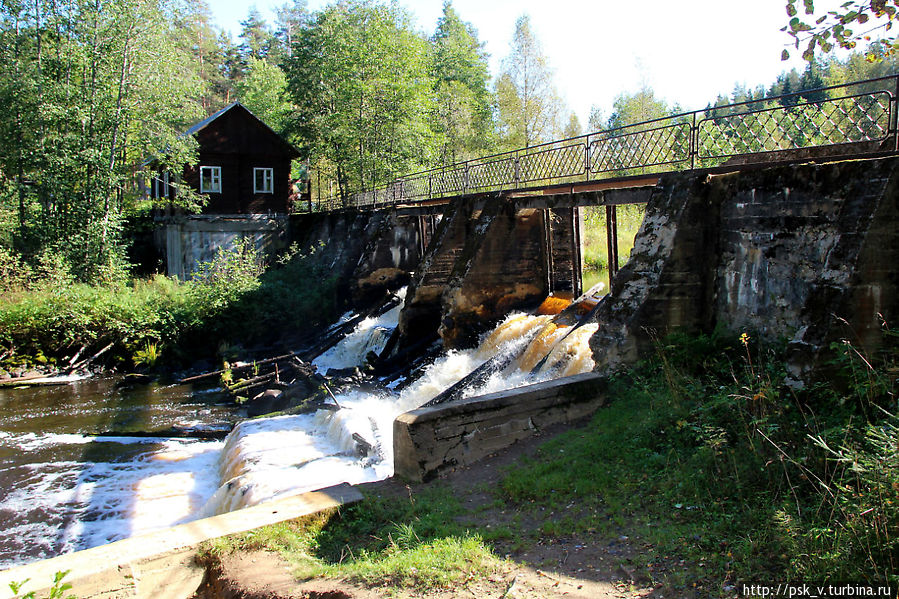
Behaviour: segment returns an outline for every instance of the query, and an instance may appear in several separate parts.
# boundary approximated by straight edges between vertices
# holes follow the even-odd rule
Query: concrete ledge
[[[429,408],[422,408],[402,414],[394,421],[394,449],[395,475],[420,482],[432,478],[445,469],[472,463],[486,456],[534,434],[547,425],[572,422],[590,414],[606,402],[607,377],[592,373],[587,373],[491,394],[480,396]]]
[[[349,484],[343,484],[176,526],[147,534],[5,570],[0,571],[0,599],[14,598],[8,583],[31,580],[21,591],[37,591],[38,597],[47,593],[56,572],[70,570],[64,581],[74,585],[70,592],[82,599],[109,599],[126,597],[179,599],[192,596],[203,580],[205,569],[194,561],[197,546],[204,541],[307,515],[363,499],[361,493]]]

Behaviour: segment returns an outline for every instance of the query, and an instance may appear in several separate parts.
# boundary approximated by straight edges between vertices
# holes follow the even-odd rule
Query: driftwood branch
[[[193,376],[180,379],[179,384],[189,383],[222,374],[229,370],[234,371],[246,370],[255,366],[260,366],[282,361],[302,355],[302,352],[292,352],[280,356],[238,365],[233,365],[229,368],[212,371]]]

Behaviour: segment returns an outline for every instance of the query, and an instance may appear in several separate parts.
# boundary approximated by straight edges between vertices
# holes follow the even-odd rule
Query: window
[[[217,166],[200,166],[200,191],[203,193],[221,193],[221,167]]]
[[[166,199],[169,195],[169,172],[164,172],[154,179],[155,189],[155,197],[158,199]]]
[[[273,193],[273,168],[254,168],[254,193]]]

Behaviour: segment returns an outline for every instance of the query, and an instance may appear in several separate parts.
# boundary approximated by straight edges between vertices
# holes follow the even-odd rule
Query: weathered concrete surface
[[[167,275],[188,279],[196,272],[202,263],[212,261],[220,249],[229,250],[234,248],[238,241],[247,240],[264,255],[270,255],[287,247],[288,233],[288,215],[258,215],[198,215],[177,217],[158,229],[155,235],[155,244],[165,256]]]
[[[436,228],[430,243],[416,270],[408,290],[405,303],[399,319],[398,330],[402,339],[398,344],[398,349],[414,344],[415,338],[424,338],[437,332],[441,318],[441,298],[456,264],[463,252],[466,239],[471,236],[471,231],[480,229],[481,210],[476,210],[475,200],[464,198],[454,203],[453,207],[446,212]]]
[[[213,538],[242,532],[362,500],[362,495],[353,487],[344,483],[329,488],[262,504],[241,510],[180,525],[144,535],[22,566],[0,571],[0,599],[14,598],[9,582],[31,581],[23,587],[22,592],[36,591],[38,596],[45,596],[57,572],[71,570],[64,580],[74,586],[70,592],[81,599],[114,599],[135,597],[145,599],[177,599],[191,597],[203,581],[205,569],[194,561],[198,544]]]
[[[596,374],[588,373],[449,403],[431,408],[422,408],[402,414],[394,422],[394,454],[395,474],[408,479],[420,481],[429,479],[446,469],[471,463],[534,434],[542,428],[553,424],[573,422],[592,413],[605,402],[606,378]]]
[[[577,229],[576,207],[548,208],[521,207],[518,200],[499,194],[489,194],[476,198],[460,198],[449,204],[413,278],[399,322],[400,339],[395,351],[401,351],[419,339],[439,333],[445,347],[454,348],[473,346],[480,335],[512,310],[534,308],[551,292],[558,291],[573,294],[579,285],[580,265]]]
[[[474,229],[466,239],[461,255],[454,265],[441,296],[442,317],[439,332],[445,347],[456,348],[476,345],[478,337],[497,321],[513,310],[535,307],[549,294],[547,248],[544,240],[546,211],[531,209],[518,211],[513,203],[497,199],[487,203]]]
[[[408,283],[411,273],[417,266],[421,257],[421,239],[420,222],[418,216],[400,215],[396,210],[385,209],[370,211],[349,210],[338,212],[291,215],[291,241],[304,250],[311,248],[317,249],[321,260],[325,260],[329,269],[338,279],[338,303],[344,305],[364,306],[374,299],[381,298],[386,290],[394,290]]]
[[[882,317],[889,321],[897,315],[899,275],[899,158],[870,160],[783,166],[717,176],[701,176],[687,173],[663,176],[647,207],[647,213],[629,262],[622,268],[596,314],[601,327],[590,341],[599,372],[613,369],[650,350],[654,339],[675,330],[709,331],[719,324],[731,329],[751,331],[769,339],[790,339],[790,367],[796,380],[806,378],[830,342],[845,336],[868,347],[876,340]]]

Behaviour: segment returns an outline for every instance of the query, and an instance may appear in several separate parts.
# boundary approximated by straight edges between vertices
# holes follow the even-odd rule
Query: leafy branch
[[[785,7],[789,21],[787,25],[781,29],[793,38],[793,46],[798,50],[803,45],[802,59],[811,62],[814,58],[816,50],[827,54],[837,47],[845,49],[854,49],[859,40],[872,41],[874,32],[881,30],[886,33],[891,30],[899,12],[899,0],[849,0],[841,4],[838,9],[816,15],[814,0],[803,0],[801,9],[805,16],[800,17],[799,0],[787,0]],[[871,51],[868,55],[868,60],[875,60],[879,56],[892,54],[898,48],[896,36],[885,36],[875,42],[882,51],[879,55]],[[784,49],[782,53],[782,61],[790,58],[790,50]],[[862,31],[858,31],[852,27],[863,27],[870,24],[869,28]]]

